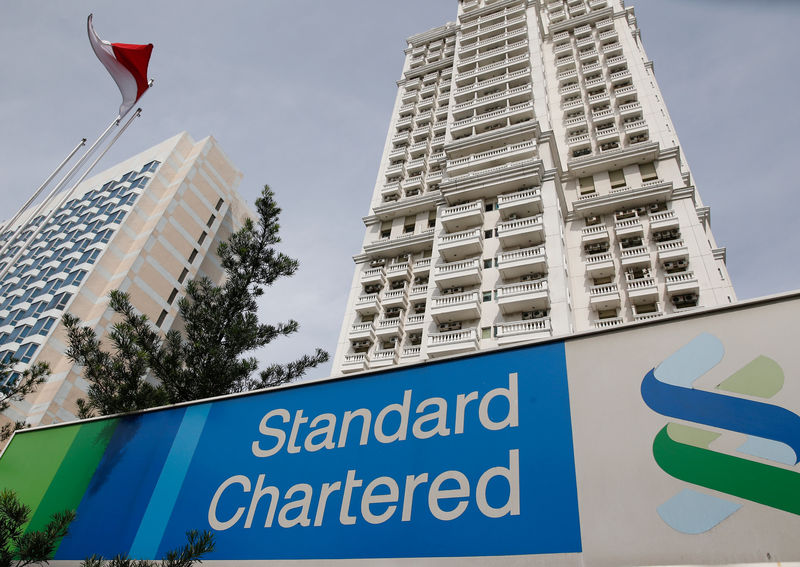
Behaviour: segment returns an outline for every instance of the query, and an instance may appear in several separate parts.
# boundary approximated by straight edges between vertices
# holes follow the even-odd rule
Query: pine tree
[[[254,376],[258,366],[256,359],[246,354],[280,337],[297,332],[299,325],[293,320],[275,325],[259,323],[256,300],[277,278],[294,275],[298,262],[273,248],[280,240],[278,219],[280,212],[270,187],[266,186],[256,202],[258,222],[248,219],[240,230],[219,246],[217,252],[226,275],[224,282],[219,286],[205,277],[188,282],[185,296],[178,303],[184,329],[170,331],[163,336],[151,325],[146,316],[137,312],[128,295],[117,290],[110,293],[110,307],[121,317],[109,335],[115,352],[106,352],[93,330],[82,326],[80,320],[66,313],[62,319],[68,334],[67,356],[74,362],[84,366],[84,375],[90,384],[87,399],[80,402],[79,411],[81,417],[88,417],[96,412],[105,415],[245,391],[282,384],[298,378],[308,369],[328,360],[328,354],[321,349],[286,365],[274,364]]]
[[[0,360],[0,412],[9,408],[12,400],[20,400],[38,388],[41,384],[45,382],[50,373],[49,365],[44,362],[38,362],[23,371],[17,370],[19,362],[12,357]],[[25,427],[25,422],[10,422],[0,427],[0,441],[7,439],[16,430]]]
[[[56,513],[52,516],[51,520],[43,530],[25,532],[23,528],[31,518],[31,508],[20,502],[15,492],[11,490],[5,489],[0,492],[0,567],[20,567],[32,564],[46,564],[54,552],[58,543],[68,532],[69,526],[75,516],[75,511],[67,511]]]
[[[81,563],[81,567],[190,567],[196,562],[200,562],[203,555],[210,553],[214,550],[214,541],[213,534],[208,531],[200,532],[193,530],[186,533],[188,543],[179,549],[169,551],[160,562],[132,559],[124,555],[119,555],[108,561],[104,560],[101,556],[94,555],[86,559]]]

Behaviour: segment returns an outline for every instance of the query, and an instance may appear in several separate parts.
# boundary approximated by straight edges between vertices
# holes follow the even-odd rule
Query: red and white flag
[[[90,42],[95,53],[117,84],[123,99],[119,112],[119,117],[124,117],[127,113],[150,86],[147,76],[147,69],[153,45],[149,44],[144,45],[113,43],[100,39],[94,30],[92,22],[92,14],[88,18],[88,33]]]

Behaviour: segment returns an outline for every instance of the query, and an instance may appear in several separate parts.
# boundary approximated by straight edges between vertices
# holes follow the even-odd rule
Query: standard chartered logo
[[[800,472],[796,467],[800,453],[800,416],[782,407],[761,401],[772,398],[782,389],[784,381],[783,369],[773,360],[764,356],[757,357],[716,386],[715,391],[694,389],[694,382],[723,360],[724,348],[720,339],[703,332],[645,375],[641,385],[641,397],[651,409],[664,416],[692,423],[691,426],[675,422],[668,422],[654,438],[653,454],[657,463],[666,473],[688,483],[789,512],[800,515]],[[687,488],[658,507],[659,516],[676,531],[693,534],[705,532],[738,510],[742,505],[730,499]],[[720,430],[746,435],[735,450],[741,457],[717,451],[710,445],[723,435]]]

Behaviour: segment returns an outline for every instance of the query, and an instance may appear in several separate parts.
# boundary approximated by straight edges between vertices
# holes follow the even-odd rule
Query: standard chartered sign
[[[459,470],[447,470],[435,475],[429,472],[417,472],[400,476],[384,475],[371,479],[358,478],[356,469],[348,469],[345,478],[315,486],[302,481],[287,487],[282,497],[280,488],[269,484],[264,473],[253,479],[246,475],[236,474],[223,481],[214,494],[208,512],[208,523],[213,529],[223,531],[241,524],[246,530],[263,523],[263,527],[323,526],[325,521],[354,526],[359,520],[372,524],[383,524],[399,513],[401,522],[411,522],[413,517],[415,492],[422,492],[428,507],[415,511],[443,521],[455,520],[465,512],[472,498],[480,513],[489,519],[520,514],[519,449],[510,449],[505,466],[491,466],[472,484],[467,476]],[[458,394],[450,400],[437,396],[416,400],[411,389],[404,390],[401,402],[387,404],[374,417],[369,408],[347,410],[340,414],[329,412],[307,417],[301,408],[292,413],[284,408],[276,408],[265,414],[257,428],[262,438],[252,442],[251,451],[256,458],[269,458],[284,452],[288,455],[345,449],[349,443],[363,446],[404,442],[412,438],[418,440],[469,434],[464,430],[468,412],[475,413],[470,422],[487,431],[496,431],[519,426],[518,373],[509,373],[507,387],[494,388],[481,396],[478,390]],[[223,498],[242,503],[230,519],[220,519],[216,510]],[[489,483],[504,484],[501,488],[507,495],[502,502],[490,503],[487,494]],[[262,500],[268,501],[263,519],[255,518]],[[328,501],[338,501],[338,513],[329,511]],[[496,419],[489,413],[490,405],[498,406]],[[361,488],[359,502],[353,502],[355,490]],[[283,502],[275,522],[276,511]]]
[[[217,548],[210,560],[473,556],[580,552],[581,546],[564,344],[552,344],[461,359],[357,378],[353,378],[19,435],[0,463],[0,477],[18,476],[19,485],[30,486],[24,450],[40,455],[50,436],[55,448],[64,444],[55,437],[68,435],[71,445],[52,467],[50,486],[29,498],[43,502],[36,515],[46,517],[48,508],[77,507],[78,516],[56,554],[56,559],[77,559],[93,553],[154,558],[182,543],[187,529],[214,529]],[[106,522],[111,510],[125,510],[124,522]]]

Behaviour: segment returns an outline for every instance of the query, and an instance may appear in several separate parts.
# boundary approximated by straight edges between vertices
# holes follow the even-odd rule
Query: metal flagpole
[[[67,200],[77,187],[88,175],[94,167],[127,128],[135,118],[142,113],[140,107],[128,120],[98,157],[81,176],[79,180],[67,191],[63,191],[63,196],[56,206],[52,207],[45,217],[24,243],[20,245],[19,249],[0,271],[0,281],[4,278],[31,243],[38,235],[53,215]],[[121,118],[119,114],[79,160],[54,188],[43,202],[37,207],[35,212],[31,215],[31,219],[36,218],[40,211],[44,210],[53,199],[57,193],[83,164],[113,128],[119,124]]]
[[[34,194],[19,210],[11,220],[3,224],[1,231],[13,226],[21,216],[56,176],[86,142],[86,138],[83,138],[62,162],[40,186]],[[20,225],[14,233],[0,250],[0,259],[5,252],[11,241],[15,239],[22,227]]]

